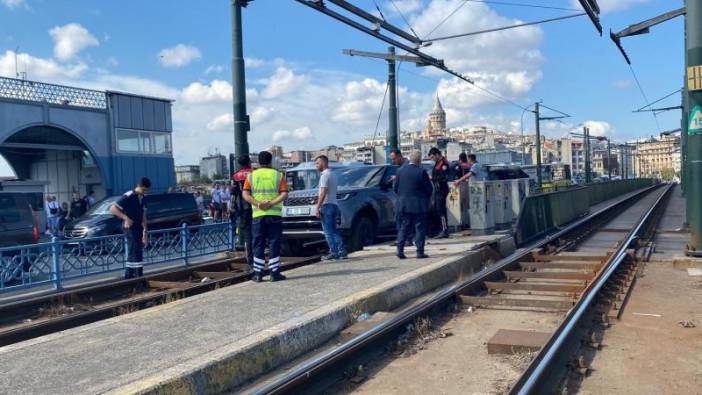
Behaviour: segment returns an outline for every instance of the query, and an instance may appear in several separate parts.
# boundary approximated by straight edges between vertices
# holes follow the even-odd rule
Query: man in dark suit
[[[421,166],[421,153],[415,149],[410,156],[410,164],[402,167],[398,170],[394,185],[394,190],[398,196],[397,209],[399,213],[399,219],[401,223],[397,241],[397,257],[405,260],[404,249],[405,243],[413,227],[415,231],[416,256],[418,259],[429,258],[424,252],[424,247],[427,229],[427,214],[429,210],[431,196],[433,189],[428,175]]]

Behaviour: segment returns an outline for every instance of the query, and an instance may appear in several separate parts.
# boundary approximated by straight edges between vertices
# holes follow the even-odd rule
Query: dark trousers
[[[442,233],[448,233],[447,210],[447,202],[448,190],[445,191],[440,189],[434,192],[432,199],[433,211],[436,218],[439,222],[438,226],[439,225]]]
[[[282,238],[282,217],[266,215],[260,217],[254,218],[252,222],[253,238],[253,252],[254,272],[261,273],[265,266],[265,249],[268,245],[269,253],[269,258],[268,263],[270,271],[274,273],[279,271],[280,263],[280,250]]]
[[[247,263],[253,267],[253,249],[252,226],[252,210],[248,209],[249,210],[244,210],[237,213],[237,224],[239,239],[244,245],[245,252],[247,259]]]
[[[131,229],[125,229],[125,233],[127,244],[127,261],[125,265],[125,279],[143,276],[143,250],[144,246],[142,241],[143,229],[135,224]]]
[[[400,220],[401,223],[397,241],[397,249],[398,253],[404,253],[405,242],[409,239],[413,231],[415,233],[414,241],[417,254],[420,255],[424,253],[424,248],[427,230],[427,213],[401,213]]]

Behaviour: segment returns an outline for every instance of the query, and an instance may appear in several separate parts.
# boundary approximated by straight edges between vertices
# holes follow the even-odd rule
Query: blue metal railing
[[[124,270],[127,253],[125,235],[113,235],[80,239],[54,239],[50,242],[19,246],[0,248],[0,293],[29,288],[50,285],[55,289],[61,289],[66,281]],[[144,251],[144,266],[172,262],[180,262],[184,265],[188,265],[191,259],[234,249],[234,225],[229,222],[193,226],[184,225],[180,228],[150,231],[148,235],[148,243]]]

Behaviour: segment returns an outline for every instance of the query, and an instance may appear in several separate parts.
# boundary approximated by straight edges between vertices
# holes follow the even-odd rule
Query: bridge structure
[[[150,177],[154,192],[163,191],[175,184],[174,161],[172,153],[172,133],[171,100],[111,91],[100,91],[19,79],[0,77],[0,152],[15,173],[17,181],[3,182],[3,190],[30,192],[40,192],[57,196],[59,202],[69,201],[73,191],[84,195],[93,190],[98,198],[117,194],[131,188],[140,176]]]

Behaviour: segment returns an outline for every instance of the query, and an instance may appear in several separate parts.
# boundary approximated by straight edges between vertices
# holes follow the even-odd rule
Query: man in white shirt
[[[318,218],[320,218],[325,238],[329,247],[329,254],[323,257],[322,260],[328,260],[347,259],[347,253],[344,246],[343,240],[337,227],[337,219],[340,214],[337,202],[337,177],[328,166],[328,158],[324,155],[320,155],[315,160],[316,167],[321,173],[319,181],[319,194],[316,209]]]

